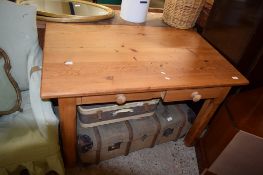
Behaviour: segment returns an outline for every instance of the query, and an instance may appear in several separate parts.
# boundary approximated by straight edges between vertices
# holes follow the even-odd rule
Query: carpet
[[[66,175],[195,175],[199,174],[198,169],[195,151],[194,147],[188,147],[184,146],[183,139],[179,139],[178,141],[174,142],[170,142],[159,145],[157,145],[153,148],[148,148],[131,153],[127,156],[122,156],[101,162],[97,165],[93,165],[87,166],[80,165],[75,168],[66,170]]]

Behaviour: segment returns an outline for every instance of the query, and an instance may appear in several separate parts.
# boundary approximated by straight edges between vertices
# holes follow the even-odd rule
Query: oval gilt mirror
[[[114,12],[112,9],[105,6],[85,1],[81,0],[18,0],[17,2],[18,4],[29,5],[33,5],[37,6],[37,10],[38,16],[36,17],[40,20],[44,20],[58,22],[88,22],[101,20],[110,18],[114,16]]]

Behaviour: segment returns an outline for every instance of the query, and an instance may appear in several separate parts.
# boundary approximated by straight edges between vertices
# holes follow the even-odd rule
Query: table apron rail
[[[77,105],[86,104],[106,103],[115,102],[119,104],[125,103],[127,101],[137,101],[144,100],[157,99],[161,99],[165,102],[180,101],[189,100],[198,101],[202,99],[207,99],[216,98],[220,96],[222,92],[223,91],[229,88],[230,87],[215,87],[213,88],[201,88],[193,89],[171,90],[162,91],[150,92],[129,93],[121,94],[99,95],[94,96],[78,97],[77,97],[76,101]]]

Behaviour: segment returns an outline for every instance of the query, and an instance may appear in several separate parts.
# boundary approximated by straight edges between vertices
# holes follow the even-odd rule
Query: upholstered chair
[[[61,156],[58,138],[58,120],[53,112],[51,103],[48,101],[42,101],[40,97],[41,68],[42,60],[42,52],[38,42],[36,23],[36,11],[35,7],[25,5],[22,6],[6,0],[0,0],[0,91],[0,175],[18,174],[22,171],[27,172],[32,175],[37,175],[46,174],[50,172],[55,172],[60,175],[64,174],[63,162]]]

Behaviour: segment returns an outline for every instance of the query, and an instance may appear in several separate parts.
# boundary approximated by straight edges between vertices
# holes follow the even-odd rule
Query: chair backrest
[[[5,0],[1,0],[0,3],[0,47],[6,52],[9,57],[12,68],[11,73],[14,78],[18,84],[19,88],[22,90],[28,90],[29,86],[28,84],[27,69],[27,59],[29,53],[31,49],[34,45],[38,45],[38,38],[36,24],[36,8],[32,6],[26,5],[18,5],[15,3]]]

